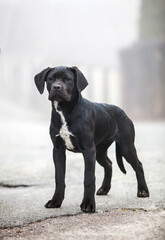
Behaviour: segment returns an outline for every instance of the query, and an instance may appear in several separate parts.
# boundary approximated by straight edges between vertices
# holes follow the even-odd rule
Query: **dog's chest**
[[[63,140],[65,143],[66,148],[69,150],[73,150],[74,148],[74,147],[71,140],[71,136],[75,136],[69,131],[68,126],[62,111],[58,110],[58,102],[55,101],[54,103],[54,107],[55,107],[57,113],[60,115],[61,119],[61,127],[59,131],[59,134],[56,135],[56,137],[60,136]]]

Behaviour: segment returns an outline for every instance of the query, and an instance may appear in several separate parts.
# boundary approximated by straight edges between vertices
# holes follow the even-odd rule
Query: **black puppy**
[[[47,83],[47,89],[49,93],[49,99],[52,103],[52,111],[50,129],[50,135],[54,146],[53,153],[53,158],[55,166],[55,179],[56,185],[55,192],[51,200],[46,203],[45,208],[59,208],[61,205],[64,198],[65,186],[65,164],[66,158],[65,153],[66,149],[75,152],[81,152],[83,155],[85,164],[84,189],[84,196],[80,207],[83,212],[95,212],[95,164],[96,160],[104,169],[104,179],[102,185],[97,191],[97,195],[106,195],[109,191],[111,187],[112,167],[112,163],[107,155],[108,148],[115,140],[116,144],[116,156],[119,167],[122,172],[126,173],[123,163],[122,158],[123,157],[130,163],[136,173],[138,189],[137,194],[138,197],[149,197],[149,192],[147,187],[141,162],[138,159],[134,143],[134,127],[132,122],[120,108],[113,105],[94,103],[82,98],[81,92],[88,84],[87,80],[79,69],[75,67],[56,67],[54,68],[47,68],[35,76],[35,83],[40,93],[43,94],[45,82]]]

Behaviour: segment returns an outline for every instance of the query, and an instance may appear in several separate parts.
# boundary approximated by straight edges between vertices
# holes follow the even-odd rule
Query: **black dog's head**
[[[47,89],[49,93],[49,97],[48,97],[50,101],[55,101],[62,102],[66,101],[67,102],[71,101],[74,92],[76,91],[81,92],[88,84],[87,80],[86,79],[80,70],[76,67],[57,67],[53,68],[47,68],[35,76],[35,83],[37,87],[37,88],[41,94],[43,93],[45,85],[45,81],[47,85]]]

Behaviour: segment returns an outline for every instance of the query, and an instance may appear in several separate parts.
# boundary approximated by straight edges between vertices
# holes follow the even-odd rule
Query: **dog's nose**
[[[62,87],[61,85],[55,85],[54,88],[54,90],[56,90],[60,91]]]

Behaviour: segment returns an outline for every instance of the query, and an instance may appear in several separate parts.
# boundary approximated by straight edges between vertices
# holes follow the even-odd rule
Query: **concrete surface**
[[[45,209],[43,206],[52,196],[54,189],[54,168],[52,158],[52,144],[49,138],[48,130],[49,126],[49,121],[41,121],[38,115],[21,111],[21,117],[19,109],[13,109],[9,112],[0,105],[1,118],[0,131],[0,200],[0,228],[5,228],[19,226],[38,221],[61,216],[76,215],[81,213],[79,206],[81,202],[83,194],[83,174],[84,168],[82,154],[67,153],[66,190],[65,199],[60,209]],[[116,209],[119,211],[117,215],[122,218],[122,214],[123,210],[146,210],[149,216],[146,214],[148,222],[156,210],[156,214],[161,215],[161,226],[165,225],[164,213],[165,205],[165,149],[164,145],[165,141],[165,122],[135,122],[136,136],[136,145],[139,157],[143,164],[148,185],[150,192],[150,198],[140,199],[136,197],[137,186],[134,172],[130,166],[124,161],[125,166],[127,171],[127,175],[122,174],[116,163],[114,144],[110,147],[109,155],[113,163],[113,169],[112,186],[111,190],[107,196],[96,196],[97,212],[96,216],[107,211],[115,215]],[[103,176],[103,169],[97,164],[96,170],[97,188],[99,188],[101,184]],[[135,219],[131,215],[129,219]],[[144,220],[145,214],[142,212]],[[116,222],[114,228],[118,226]],[[128,211],[128,216],[130,215],[130,211]]]
[[[159,240],[165,240],[165,230],[164,226],[165,216],[165,211],[159,210],[150,211],[136,210],[123,210],[117,209],[115,210],[111,210],[107,212],[91,214],[82,214],[78,215],[53,218],[50,218],[44,221],[38,222],[32,224],[28,224],[22,227],[16,227],[12,229],[5,229],[1,230],[0,234],[0,238],[5,239],[3,240],[10,239],[30,239],[40,239],[46,240],[44,239],[52,240],[56,239],[61,240],[73,240],[77,239],[84,240],[88,239],[92,240],[94,239],[98,240],[102,239],[113,240],[129,240],[127,239],[136,240],[145,240],[143,239],[152,240],[156,239]]]

